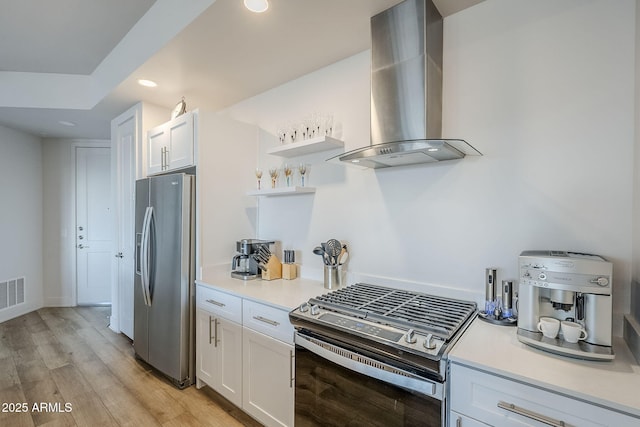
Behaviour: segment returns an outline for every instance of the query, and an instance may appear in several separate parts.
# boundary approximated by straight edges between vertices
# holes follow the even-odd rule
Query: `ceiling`
[[[185,3],[172,0],[59,0],[43,2],[36,0],[0,0],[0,124],[45,138],[110,139],[110,120],[141,100],[171,109],[184,96],[188,109],[199,108],[219,110],[325,66],[370,48],[369,18],[401,0],[270,0],[270,10],[260,15],[245,10],[242,0],[190,0]],[[445,17],[483,0],[433,0]],[[136,83],[140,77],[158,82],[157,88],[144,88]],[[65,126],[59,122],[71,122],[75,126]]]

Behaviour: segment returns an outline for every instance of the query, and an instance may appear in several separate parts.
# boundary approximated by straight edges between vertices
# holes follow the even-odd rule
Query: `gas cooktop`
[[[415,292],[362,283],[358,283],[311,299],[290,313],[290,318],[294,327],[310,330],[316,328],[346,336],[350,335],[377,343],[377,347],[386,346],[433,359],[439,359],[448,345],[466,326],[475,317],[477,310],[475,303]]]

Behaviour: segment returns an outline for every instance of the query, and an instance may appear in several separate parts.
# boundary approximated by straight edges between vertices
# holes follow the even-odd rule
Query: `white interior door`
[[[111,278],[112,220],[110,210],[111,197],[110,174],[110,149],[103,147],[76,147],[76,267],[77,305],[107,304],[111,302]]]
[[[116,129],[115,146],[111,148],[115,151],[115,162],[112,169],[112,183],[115,190],[116,228],[117,249],[116,256],[117,267],[114,271],[118,289],[118,302],[117,306],[119,321],[119,330],[133,340],[134,322],[134,307],[135,229],[134,219],[135,209],[135,134],[136,130],[135,115],[131,115],[126,121],[119,123]]]

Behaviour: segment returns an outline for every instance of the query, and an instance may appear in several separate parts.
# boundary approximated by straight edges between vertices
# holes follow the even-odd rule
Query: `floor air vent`
[[[24,303],[25,299],[25,277],[13,279],[0,282],[0,310]]]

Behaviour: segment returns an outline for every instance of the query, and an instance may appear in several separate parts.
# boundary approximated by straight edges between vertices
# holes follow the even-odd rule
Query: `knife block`
[[[296,264],[290,263],[285,263],[283,264],[282,265],[282,278],[288,280],[292,280],[297,278],[297,271]]]
[[[266,265],[264,270],[262,271],[261,276],[263,280],[273,280],[282,278],[282,265],[279,259],[274,255],[272,255]]]

